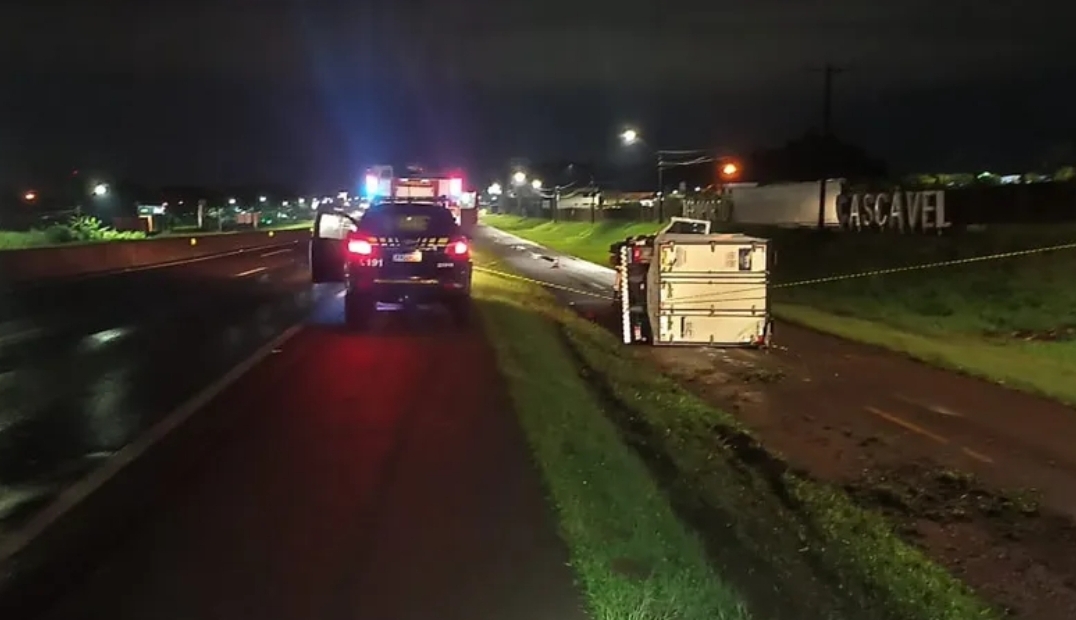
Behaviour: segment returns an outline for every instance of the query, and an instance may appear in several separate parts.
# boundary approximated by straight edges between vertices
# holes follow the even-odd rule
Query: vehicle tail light
[[[451,242],[448,246],[448,254],[452,256],[460,257],[468,255],[469,251],[469,244],[464,240],[460,239]]]
[[[368,256],[373,254],[373,244],[367,239],[352,238],[348,242],[348,253],[364,256]]]

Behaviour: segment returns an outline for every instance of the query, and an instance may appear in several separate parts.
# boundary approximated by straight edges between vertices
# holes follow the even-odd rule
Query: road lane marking
[[[133,328],[128,326],[114,328],[103,330],[89,335],[84,338],[82,342],[82,347],[89,349],[98,349],[125,337],[129,335],[133,332]]]
[[[292,251],[291,248],[286,248],[284,249],[278,250],[271,252],[266,253],[261,255],[262,258],[269,257],[285,253],[288,253]]]
[[[962,448],[963,453],[972,458],[981,462],[988,464],[993,464],[994,460],[988,456],[984,454],[971,449],[967,447]]]
[[[956,417],[961,418],[966,417],[961,413],[937,404],[927,403],[898,394],[894,394],[895,398],[904,402],[927,410],[940,415],[951,417]]]
[[[942,444],[949,444],[948,439],[900,417],[883,411],[874,407],[866,406],[866,410],[877,416],[882,418],[894,424],[902,427],[908,430],[924,436]]]
[[[71,510],[180,426],[258,364],[302,330],[304,324],[300,323],[287,329],[179,407],[168,414],[146,432],[117,452],[99,467],[59,493],[56,499],[39,512],[22,527],[0,541],[0,567],[7,562]]]
[[[260,267],[244,271],[235,275],[236,278],[239,278],[255,274],[266,271],[267,267]]]

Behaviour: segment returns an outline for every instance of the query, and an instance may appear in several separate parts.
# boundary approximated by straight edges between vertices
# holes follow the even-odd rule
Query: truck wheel
[[[344,306],[345,322],[350,328],[362,330],[368,327],[372,319],[376,309],[376,304],[372,298],[355,293],[346,293]]]

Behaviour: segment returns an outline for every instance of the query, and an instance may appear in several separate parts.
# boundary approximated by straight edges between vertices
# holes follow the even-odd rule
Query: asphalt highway
[[[563,550],[521,434],[498,386],[492,354],[477,330],[459,331],[446,318],[413,322],[388,314],[371,334],[355,334],[340,326],[342,304],[336,299],[320,306],[301,332],[197,415],[212,417],[240,409],[245,420],[219,441],[194,471],[80,583],[66,592],[45,619],[147,618],[294,619],[368,618],[378,620],[508,618],[515,620],[583,618]]]
[[[122,447],[189,396],[255,350],[261,344],[301,318],[319,295],[307,283],[305,246],[292,245],[167,268],[5,291],[0,300],[0,535],[11,530],[64,486]]]
[[[10,535],[64,486],[103,462],[183,402],[295,323],[292,336],[194,414],[198,420],[227,420],[152,484],[162,486],[73,572],[17,610],[18,617],[53,619],[295,619],[366,618],[374,620],[509,618],[513,620],[583,619],[582,603],[538,473],[500,385],[492,352],[478,328],[458,328],[443,314],[382,313],[371,332],[354,333],[343,326],[342,293],[338,285],[310,286],[304,246],[82,283],[68,287],[24,290],[5,309],[8,329],[0,347],[5,366],[0,434],[0,486],[10,507],[5,528]]]

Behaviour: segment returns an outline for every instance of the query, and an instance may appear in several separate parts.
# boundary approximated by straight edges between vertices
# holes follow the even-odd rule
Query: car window
[[[449,236],[457,234],[458,227],[451,213],[442,207],[434,205],[383,206],[367,212],[360,222],[360,230],[373,235],[382,236]]]
[[[333,239],[345,239],[353,228],[352,220],[343,215],[331,213],[323,213],[318,215],[316,236],[320,238]]]

